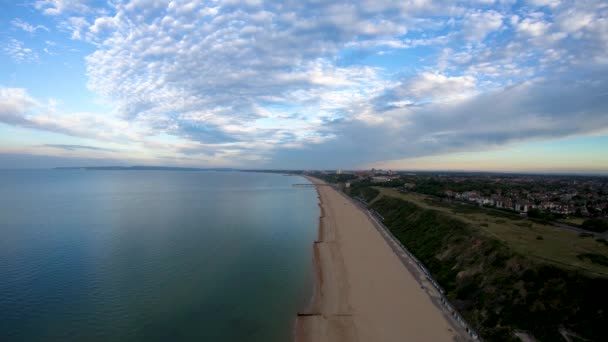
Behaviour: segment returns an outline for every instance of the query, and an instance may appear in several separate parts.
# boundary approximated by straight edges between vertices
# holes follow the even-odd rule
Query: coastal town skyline
[[[282,169],[369,169],[531,172],[608,174],[608,76],[608,6],[604,1],[516,0],[476,1],[363,1],[359,2],[163,1],[24,0],[0,2],[0,168],[43,168],[69,166],[148,165]]]

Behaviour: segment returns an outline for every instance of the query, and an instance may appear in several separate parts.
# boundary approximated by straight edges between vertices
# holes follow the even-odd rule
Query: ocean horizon
[[[184,341],[197,340],[220,341],[285,341],[291,339],[297,311],[305,308],[312,293],[312,245],[317,233],[319,212],[316,190],[312,188],[291,186],[296,183],[310,183],[304,177],[277,174],[227,171],[179,171],[2,170],[0,177],[0,339],[11,341]]]

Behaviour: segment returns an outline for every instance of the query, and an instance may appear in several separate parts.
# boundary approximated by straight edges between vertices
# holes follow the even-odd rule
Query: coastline
[[[323,234],[323,219],[324,215],[323,200],[317,188],[316,188],[319,210],[317,236],[312,245],[312,287],[311,296],[306,306],[302,311],[298,311],[294,323],[292,340],[296,342],[301,341],[311,341],[312,337],[308,333],[311,329],[307,327],[306,317],[310,317],[320,314],[320,304],[321,288],[323,281],[320,264],[320,259],[318,245],[322,238]],[[306,176],[302,176],[314,184],[316,182],[310,177]]]
[[[406,268],[367,215],[342,194],[320,180],[307,176],[303,176],[316,186],[320,210],[317,240],[313,244],[313,291],[308,307],[297,315],[294,330],[295,342],[342,341],[395,341],[407,338],[417,341],[444,341],[465,340],[459,330],[442,311],[425,288],[421,287],[418,276],[410,268]]]

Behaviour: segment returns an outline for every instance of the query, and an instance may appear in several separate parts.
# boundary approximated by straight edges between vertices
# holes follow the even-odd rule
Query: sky
[[[607,1],[523,0],[435,1],[418,0],[312,1],[219,0],[215,1],[161,0],[0,0],[0,168],[41,168],[61,166],[134,165],[302,169],[345,169],[384,168],[411,170],[456,170],[608,173],[608,5]]]

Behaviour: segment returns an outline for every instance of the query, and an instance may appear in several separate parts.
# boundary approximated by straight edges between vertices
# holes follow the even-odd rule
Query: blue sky
[[[608,69],[608,3],[601,1],[532,0],[427,1],[423,0],[339,2],[323,1],[207,1],[117,0],[108,2],[80,0],[0,0],[0,168],[125,164],[246,167],[255,168],[366,168],[565,172],[608,173]]]

